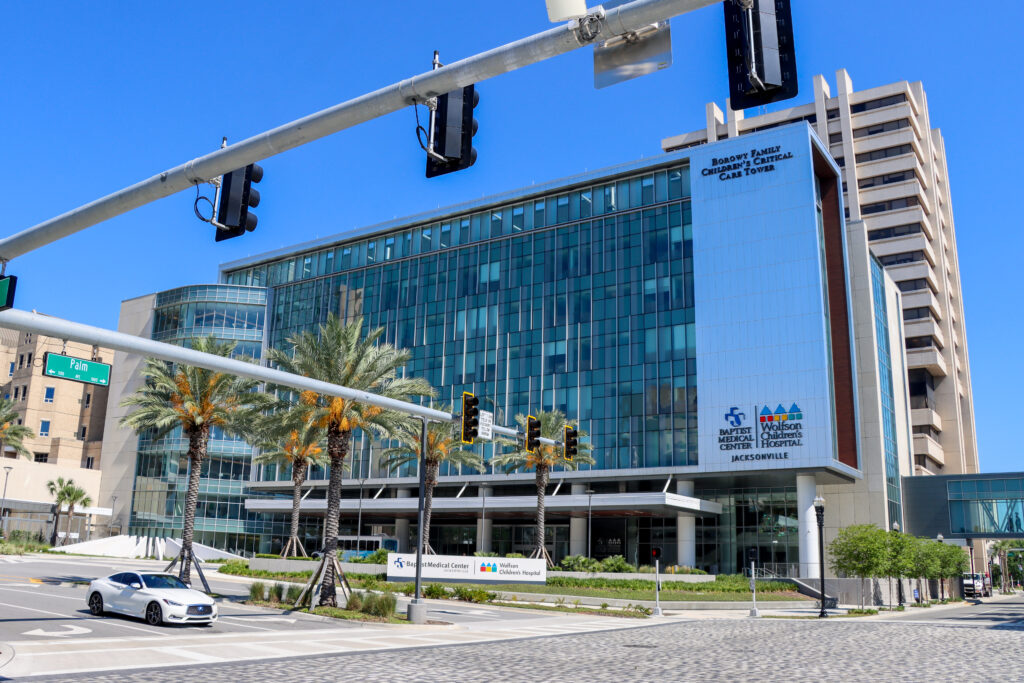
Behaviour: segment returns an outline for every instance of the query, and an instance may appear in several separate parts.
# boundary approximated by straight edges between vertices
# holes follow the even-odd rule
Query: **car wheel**
[[[95,616],[102,616],[105,611],[102,597],[98,592],[94,592],[89,599],[88,604],[91,614]]]
[[[145,618],[150,625],[157,626],[161,625],[163,621],[162,616],[162,611],[159,605],[155,602],[150,602],[146,609]]]

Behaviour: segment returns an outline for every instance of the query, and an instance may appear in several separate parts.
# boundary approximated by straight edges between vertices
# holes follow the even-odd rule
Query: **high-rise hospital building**
[[[406,372],[429,380],[449,404],[470,390],[507,425],[514,414],[558,409],[577,419],[593,444],[596,463],[579,471],[553,471],[547,502],[548,550],[556,560],[568,554],[623,555],[631,562],[648,564],[652,546],[663,548],[667,562],[735,573],[752,547],[761,565],[783,575],[816,576],[818,555],[813,500],[826,497],[826,540],[849,523],[874,523],[884,528],[903,522],[901,477],[915,473],[977,471],[969,377],[953,230],[941,138],[930,128],[922,89],[905,82],[855,94],[843,72],[834,99],[821,78],[815,79],[816,102],[764,117],[727,120],[710,104],[707,130],[664,140],[666,154],[350,232],[221,266],[220,283],[184,287],[123,302],[120,330],[176,343],[199,334],[237,340],[247,355],[260,358],[268,347],[287,348],[290,335],[315,328],[331,313],[385,328],[387,340],[413,352]],[[203,474],[195,538],[224,549],[276,552],[287,535],[291,480],[287,469],[253,465],[251,447],[216,435]],[[534,474],[443,467],[435,498],[430,544],[440,553],[528,552],[533,543]],[[180,528],[186,481],[185,443],[175,434],[156,442],[107,426],[103,458],[114,470],[103,486],[129,508],[132,534],[167,535]],[[407,549],[415,532],[417,474],[414,466],[390,472],[378,466],[382,443],[357,434],[342,500],[341,534],[383,534]],[[318,547],[326,505],[326,472],[313,471],[302,504],[305,545]],[[111,387],[116,397],[137,387],[139,359],[117,354]],[[111,401],[108,422],[124,413]],[[492,445],[478,445],[489,460]]]

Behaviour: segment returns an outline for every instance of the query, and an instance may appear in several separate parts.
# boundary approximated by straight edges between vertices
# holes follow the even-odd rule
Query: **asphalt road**
[[[904,612],[885,616],[884,621],[895,621],[938,624],[949,626],[970,626],[986,628],[1024,629],[1024,594],[1018,593],[1013,596],[995,596],[978,600],[972,600],[960,607],[926,608],[908,607]]]

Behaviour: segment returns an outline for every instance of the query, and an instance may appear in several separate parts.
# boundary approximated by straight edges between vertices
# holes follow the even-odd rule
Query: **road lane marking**
[[[247,628],[251,628],[259,630],[270,631],[275,631],[275,629],[251,625],[242,623],[237,624],[231,623],[235,626],[239,626]],[[220,619],[240,619],[237,617],[225,616],[221,616]]]
[[[221,657],[192,651],[182,647],[157,647],[156,651],[173,656],[182,657],[200,662],[220,662],[225,660]]]
[[[20,593],[32,595],[36,597],[40,596],[39,591],[26,591],[6,586],[0,586],[0,591]],[[44,594],[48,597],[84,602],[83,597],[79,596],[68,596],[64,595]]]
[[[56,616],[68,619],[77,619],[97,621],[102,621],[103,623],[141,631],[148,634],[165,635],[161,632],[143,628],[122,623],[118,621],[114,621],[93,617],[70,616],[66,614],[44,610],[6,603],[0,603],[0,606],[4,606]]]
[[[30,636],[57,637],[61,637],[91,633],[91,629],[74,625],[61,625],[61,628],[70,630],[60,631],[46,631],[41,628],[30,631],[23,632],[23,635]]]

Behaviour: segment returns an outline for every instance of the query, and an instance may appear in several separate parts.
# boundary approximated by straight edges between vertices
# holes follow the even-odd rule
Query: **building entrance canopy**
[[[588,507],[596,514],[613,513],[620,515],[653,516],[685,515],[698,516],[716,516],[722,513],[722,505],[716,502],[665,492],[638,492],[634,493],[573,494],[548,496],[544,499],[548,514],[567,514],[571,516],[587,516]],[[432,505],[433,514],[452,514],[479,515],[482,509],[488,514],[531,514],[536,510],[537,496],[489,496],[485,499],[478,497],[434,497]],[[361,499],[361,509],[365,515],[415,516],[417,509],[417,498],[404,498]],[[266,513],[290,513],[292,505],[291,497],[283,498],[246,500],[246,509]],[[302,511],[308,514],[322,514],[326,512],[326,499],[302,501]],[[360,507],[359,499],[341,499],[342,513],[355,513]]]

